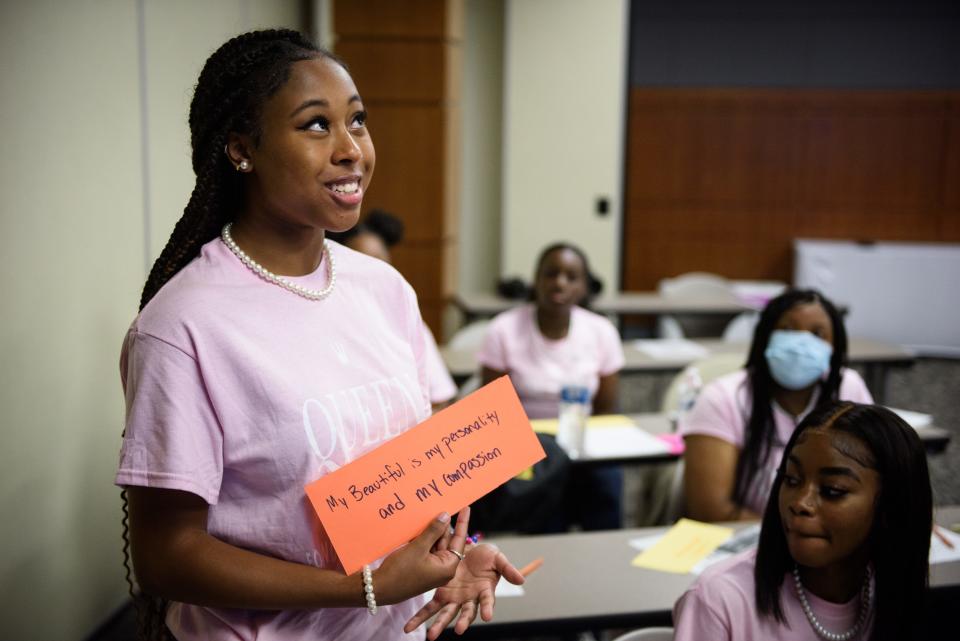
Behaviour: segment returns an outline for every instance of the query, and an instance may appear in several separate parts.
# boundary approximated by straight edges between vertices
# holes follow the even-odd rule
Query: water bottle
[[[691,410],[700,392],[703,385],[699,370],[695,367],[688,367],[685,371],[678,387],[677,402],[677,406],[670,414],[671,422],[675,431],[679,419],[685,414]]]
[[[580,458],[584,453],[585,434],[586,424],[589,414],[590,393],[586,385],[579,382],[571,382],[561,386],[558,422],[558,443],[572,459]]]

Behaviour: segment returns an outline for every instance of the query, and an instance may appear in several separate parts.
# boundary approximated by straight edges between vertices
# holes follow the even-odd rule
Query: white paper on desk
[[[585,450],[588,456],[594,458],[617,458],[665,454],[669,453],[669,447],[665,442],[651,435],[642,429],[630,424],[622,426],[607,426],[596,429],[587,429],[585,436]]]
[[[642,552],[651,547],[663,537],[663,533],[659,533],[641,537],[637,537],[630,540],[628,544],[639,552]]]
[[[685,339],[638,339],[633,342],[634,347],[652,358],[659,360],[695,360],[703,358],[709,355],[709,350],[696,342]]]
[[[931,545],[929,555],[929,565],[960,560],[960,535],[944,527],[939,527],[938,532],[950,540],[954,547],[952,549],[945,544],[936,534],[932,534],[931,539]]]
[[[891,407],[886,408],[891,410],[911,426],[916,429],[920,429],[931,425],[933,421],[932,415],[914,411]]]
[[[514,585],[505,579],[501,578],[496,587],[495,592],[495,598],[514,597],[520,597],[525,595],[525,591],[522,585]]]
[[[698,576],[707,568],[719,562],[757,545],[761,528],[760,524],[758,523],[743,528],[735,533],[715,550],[692,568],[691,573]]]
[[[785,290],[787,286],[785,283],[770,281],[761,281],[739,280],[731,283],[731,290],[738,300],[744,303],[755,307],[759,309],[764,307],[768,301],[777,296]]]

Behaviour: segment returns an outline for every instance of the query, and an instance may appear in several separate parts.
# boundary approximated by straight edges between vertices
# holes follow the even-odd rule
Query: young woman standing
[[[433,639],[454,617],[461,632],[477,615],[492,616],[493,588],[500,576],[523,580],[502,554],[485,545],[464,550],[468,511],[462,512],[454,533],[448,515],[440,515],[421,535],[364,572],[346,577],[304,493],[304,485],[356,459],[429,416],[419,311],[411,288],[389,265],[325,242],[325,231],[341,231],[355,224],[376,160],[360,96],[345,66],[295,32],[282,30],[246,33],[225,43],[206,62],[196,86],[189,117],[196,185],[180,221],[148,277],[139,313],[127,335],[120,360],[128,414],[117,481],[129,502],[129,546],[144,607],[143,637],[166,638],[170,630],[178,640],[394,639],[414,630],[431,614],[440,612],[428,635]],[[439,587],[429,605],[420,595]]]

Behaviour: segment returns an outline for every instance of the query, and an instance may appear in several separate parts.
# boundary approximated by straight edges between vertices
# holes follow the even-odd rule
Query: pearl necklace
[[[336,270],[333,256],[326,239],[324,239],[323,252],[328,261],[330,274],[328,286],[321,290],[316,290],[307,288],[292,282],[286,278],[275,274],[265,268],[246,254],[237,244],[230,233],[232,223],[228,223],[222,229],[221,238],[226,245],[246,267],[268,282],[275,284],[293,293],[308,299],[318,301],[324,299],[333,291],[336,281]]]
[[[845,632],[839,633],[827,631],[814,614],[808,600],[800,578],[799,568],[795,566],[793,573],[796,589],[804,614],[815,631],[820,637],[829,641],[848,641],[859,633],[866,621],[873,599],[873,586],[871,582],[871,570],[867,569],[864,585],[861,589],[859,614],[854,626]]]

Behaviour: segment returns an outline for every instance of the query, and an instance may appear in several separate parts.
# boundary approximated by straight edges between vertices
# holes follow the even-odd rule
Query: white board
[[[914,350],[921,355],[960,357],[960,244],[880,242],[876,243],[797,239],[794,243],[794,284],[798,287],[818,289],[836,303],[847,307],[846,325],[849,335],[896,343]]]

